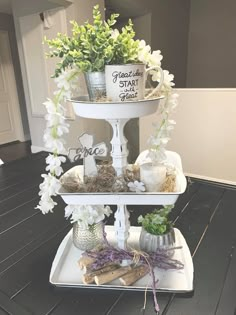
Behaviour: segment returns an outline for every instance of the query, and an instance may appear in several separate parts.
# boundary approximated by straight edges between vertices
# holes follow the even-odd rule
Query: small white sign
[[[95,159],[97,158],[104,157],[107,155],[107,147],[105,143],[103,142],[93,146],[94,140],[94,139],[93,135],[90,135],[86,133],[83,133],[78,139],[80,143],[82,146],[78,148],[73,148],[69,149],[69,153],[68,156],[71,162],[75,162],[81,159],[83,159],[84,171],[84,175],[87,176],[96,176],[97,174],[97,168]]]

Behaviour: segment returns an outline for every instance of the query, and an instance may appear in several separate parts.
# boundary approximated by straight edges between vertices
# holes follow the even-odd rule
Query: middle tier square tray
[[[185,192],[187,183],[184,175],[181,170],[177,169],[176,172],[176,192],[144,192],[140,193],[132,192],[95,192],[91,193],[74,192],[72,193],[67,191],[62,186],[59,190],[58,193],[63,199],[67,204],[83,204],[96,205],[98,204],[115,205],[123,204],[128,205],[170,205],[175,203],[179,196]],[[83,166],[79,165],[72,168],[62,176],[78,176],[83,177]]]

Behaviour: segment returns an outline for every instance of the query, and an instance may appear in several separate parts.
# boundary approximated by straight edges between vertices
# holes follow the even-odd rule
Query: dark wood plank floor
[[[14,142],[1,145],[0,146],[0,158],[4,163],[17,160],[17,159],[25,157],[31,154],[31,141],[22,142],[18,141],[14,141]]]
[[[136,292],[81,289],[55,288],[49,284],[48,279],[52,262],[59,244],[71,227],[68,221],[64,220],[64,202],[58,197],[58,205],[53,214],[43,216],[35,207],[38,201],[38,186],[41,180],[40,174],[44,171],[46,153],[42,152],[13,162],[0,166],[0,315],[10,314],[15,315],[50,315],[85,315],[89,314],[102,315],[139,315],[143,304],[144,292]],[[190,294],[158,294],[158,299],[162,315],[234,315],[236,307],[236,230],[235,226],[236,218],[236,188],[192,179],[186,192],[178,200],[172,214],[172,218],[186,239],[193,257],[195,271],[194,292]],[[131,224],[136,225],[138,215],[151,207],[131,206]],[[148,294],[145,315],[154,315],[152,295]],[[70,167],[69,163],[66,168]]]

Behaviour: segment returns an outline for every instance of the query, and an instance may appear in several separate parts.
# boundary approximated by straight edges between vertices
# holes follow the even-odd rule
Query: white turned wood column
[[[110,119],[108,120],[107,120],[111,125],[113,129],[113,137],[111,141],[112,147],[111,155],[113,160],[113,166],[117,172],[117,176],[119,176],[123,174],[123,170],[127,165],[127,158],[128,154],[127,145],[127,140],[124,135],[124,128],[125,124],[130,120],[128,119]]]
[[[127,240],[129,236],[129,230],[130,226],[129,217],[130,215],[127,209],[126,205],[117,205],[117,210],[115,213],[115,222],[114,224],[117,242],[118,247],[122,249],[127,249]]]

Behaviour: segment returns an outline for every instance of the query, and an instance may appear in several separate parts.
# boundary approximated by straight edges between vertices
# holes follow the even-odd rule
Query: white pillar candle
[[[149,192],[155,192],[160,191],[161,188],[165,180],[166,176],[166,167],[163,165],[154,165],[151,163],[145,163],[140,166],[140,176],[141,182],[145,183],[146,191]]]

